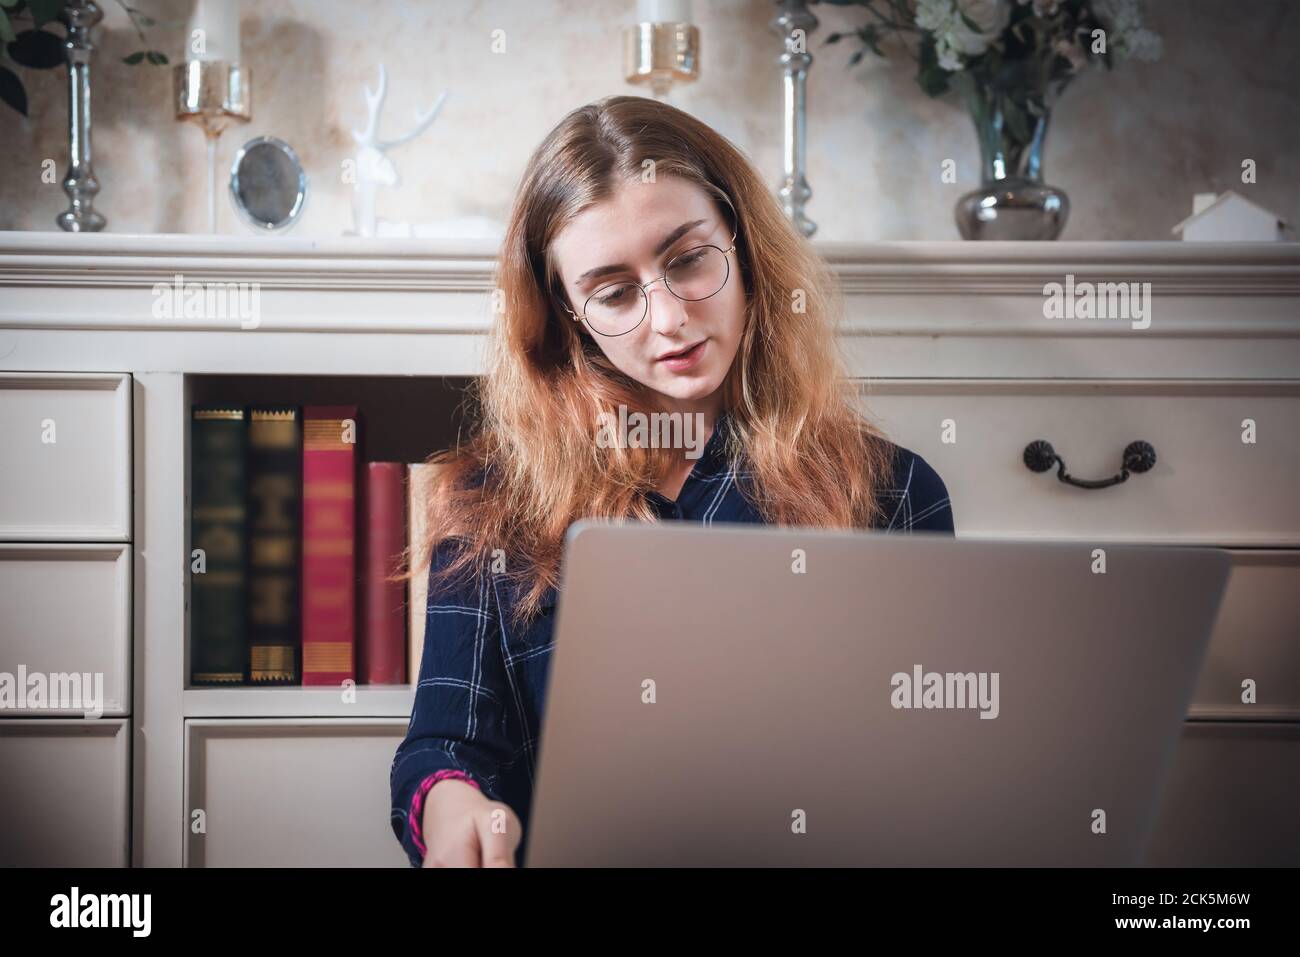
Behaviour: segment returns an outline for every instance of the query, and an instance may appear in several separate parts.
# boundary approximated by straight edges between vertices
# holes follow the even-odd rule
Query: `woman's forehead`
[[[677,177],[660,177],[656,181],[644,183],[636,180],[620,185],[614,194],[584,210],[567,223],[552,243],[554,260],[565,281],[573,281],[586,269],[632,257],[638,258],[649,253],[664,234],[691,220],[713,218],[715,210],[707,192],[696,184]]]

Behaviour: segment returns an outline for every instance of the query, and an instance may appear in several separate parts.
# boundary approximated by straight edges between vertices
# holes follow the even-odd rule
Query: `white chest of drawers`
[[[31,602],[0,620],[0,669],[103,671],[112,702],[94,735],[69,734],[82,719],[33,710],[0,714],[0,764],[24,769],[0,789],[0,815],[31,824],[21,842],[0,843],[0,862],[175,864],[351,863],[405,865],[387,827],[387,764],[406,727],[410,689],[367,689],[351,705],[317,689],[192,689],[186,687],[187,412],[198,381],[206,375],[468,377],[481,372],[495,249],[484,242],[309,240],[8,233],[0,242],[0,597]],[[844,350],[870,410],[895,438],[934,464],[951,491],[958,535],[1217,545],[1232,549],[1234,571],[1152,841],[1150,863],[1300,863],[1300,248],[1295,245],[893,243],[864,245],[818,244],[844,283]],[[1042,287],[1069,274],[1078,282],[1151,282],[1152,322],[1146,330],[1117,319],[1048,319]],[[155,288],[179,274],[187,281],[258,282],[261,313],[255,329],[228,319],[155,318]],[[1074,475],[1091,480],[1115,474],[1127,443],[1144,440],[1156,449],[1155,467],[1107,489],[1079,489],[1025,467],[1025,445],[1048,440]],[[67,794],[90,780],[103,814],[82,817],[79,835],[56,829]],[[1259,685],[1255,704],[1242,702],[1239,683],[1248,676]],[[56,423],[57,444],[42,443],[45,419]],[[365,773],[339,774],[337,755]],[[323,788],[329,800],[302,800]]]

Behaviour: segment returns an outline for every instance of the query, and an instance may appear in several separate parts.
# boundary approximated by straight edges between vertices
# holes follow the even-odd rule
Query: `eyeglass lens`
[[[665,274],[665,283],[672,294],[685,301],[698,301],[716,295],[727,282],[729,267],[726,255],[717,247],[707,245],[688,250],[674,259]],[[589,297],[584,308],[586,319],[596,331],[609,335],[617,335],[631,330],[644,318],[648,305],[646,292],[636,283],[624,282],[602,287]]]

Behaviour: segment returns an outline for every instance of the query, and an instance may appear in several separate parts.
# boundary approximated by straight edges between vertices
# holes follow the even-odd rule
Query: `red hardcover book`
[[[307,406],[303,411],[302,685],[339,685],[346,679],[355,679],[355,541],[357,408],[353,406]]]
[[[406,465],[398,462],[373,462],[366,465],[363,490],[364,516],[361,531],[361,608],[358,659],[359,684],[405,684],[406,590],[403,580],[391,580],[400,569],[406,542],[405,489]]]

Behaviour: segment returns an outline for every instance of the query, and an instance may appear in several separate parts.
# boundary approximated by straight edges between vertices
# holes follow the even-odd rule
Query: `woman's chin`
[[[674,376],[668,381],[655,382],[654,388],[663,395],[682,402],[702,401],[715,393],[720,383],[711,375],[698,376]]]

